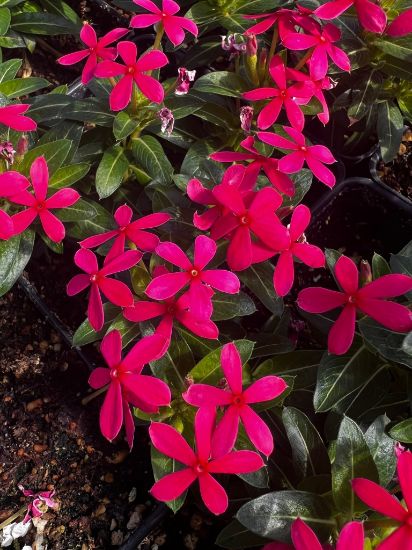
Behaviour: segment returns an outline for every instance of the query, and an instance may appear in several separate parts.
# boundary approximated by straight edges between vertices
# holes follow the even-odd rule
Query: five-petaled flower
[[[294,128],[284,126],[283,129],[294,141],[289,140],[279,135],[269,132],[258,132],[258,136],[260,140],[273,146],[281,149],[292,150],[292,153],[286,155],[279,160],[279,169],[287,173],[295,173],[301,170],[305,162],[309,168],[318,179],[329,187],[335,186],[336,179],[332,171],[327,168],[324,164],[333,164],[336,160],[328,148],[322,145],[307,145],[306,140],[303,134]]]
[[[96,67],[100,61],[107,60],[114,60],[117,56],[117,52],[115,47],[109,47],[109,45],[123,37],[129,32],[126,28],[115,28],[98,40],[95,30],[90,24],[85,23],[80,32],[80,38],[87,48],[76,52],[70,53],[61,57],[57,60],[60,64],[66,66],[76,64],[87,58],[87,60],[82,72],[82,84],[88,84],[94,76]]]
[[[30,170],[31,183],[35,193],[31,193],[26,189],[8,198],[9,202],[28,207],[12,216],[14,230],[14,234],[19,234],[26,230],[34,221],[38,217],[46,235],[54,242],[59,243],[65,238],[65,229],[63,224],[50,210],[66,208],[72,206],[80,199],[80,195],[76,190],[69,188],[64,188],[60,189],[54,194],[47,198],[49,182],[49,174],[47,162],[44,157],[38,157],[32,164]],[[27,184],[27,188],[30,184],[28,180],[25,178]]]
[[[23,132],[30,132],[36,130],[37,124],[34,120],[24,115],[29,109],[31,105],[25,104],[13,104],[1,107],[0,108],[0,123],[16,131]]]
[[[159,238],[152,233],[144,230],[158,227],[170,220],[171,216],[165,213],[155,213],[140,218],[132,222],[133,211],[128,205],[122,205],[114,212],[114,220],[119,228],[86,238],[79,243],[82,248],[95,248],[114,238],[114,242],[110,250],[105,259],[105,263],[110,261],[124,251],[127,241],[133,243],[139,250],[153,252],[159,243]]]
[[[255,146],[255,139],[251,136],[249,136],[239,144],[248,152],[219,151],[211,154],[210,158],[216,161],[223,162],[252,161],[247,165],[244,177],[250,182],[251,186],[255,185],[259,174],[261,170],[265,173],[272,185],[282,192],[289,196],[294,195],[294,185],[290,178],[279,170],[278,159],[265,156],[258,151]]]
[[[298,130],[302,130],[304,126],[304,115],[300,106],[305,103],[309,102],[314,92],[314,88],[312,83],[309,79],[296,81],[294,84],[288,85],[287,81],[293,78],[288,78],[287,70],[283,61],[279,55],[275,55],[270,61],[269,72],[273,80],[276,84],[278,88],[268,87],[259,88],[243,93],[243,98],[252,101],[257,101],[270,99],[270,101],[260,112],[257,119],[257,124],[259,128],[265,130],[274,124],[278,118],[282,107],[285,109],[287,118],[292,126]]]
[[[75,275],[69,282],[67,286],[67,294],[70,296],[76,295],[90,286],[90,292],[87,316],[92,327],[96,332],[102,329],[104,322],[104,311],[100,292],[102,292],[110,302],[121,307],[125,307],[133,305],[133,297],[132,293],[127,285],[121,281],[109,277],[109,275],[128,270],[134,266],[141,259],[142,255],[139,251],[133,250],[129,250],[121,254],[105,264],[103,268],[99,268],[96,256],[91,250],[85,249],[79,249],[74,256],[74,261],[77,266],[85,272],[84,274]]]
[[[180,10],[180,6],[172,0],[162,0],[162,8],[157,7],[155,3],[150,0],[133,0],[134,3],[152,13],[150,14],[138,14],[133,17],[130,24],[134,28],[142,28],[161,23],[167,36],[174,46],[180,45],[183,41],[185,37],[185,29],[196,37],[198,34],[198,29],[196,23],[186,17],[183,17],[174,15]]]
[[[99,63],[95,70],[95,76],[100,77],[107,78],[120,76],[121,78],[114,87],[110,94],[110,108],[114,111],[120,111],[127,107],[132,98],[134,83],[146,98],[155,103],[162,103],[164,96],[164,91],[162,85],[153,77],[145,73],[165,66],[168,62],[166,55],[162,52],[158,50],[150,50],[137,59],[137,47],[133,42],[127,41],[123,41],[118,44],[117,49],[119,56],[123,60],[124,65],[114,61],[106,60]]]
[[[397,522],[398,526],[394,532],[377,546],[377,550],[405,550],[411,548],[412,532],[412,453],[409,451],[404,451],[398,456],[397,463],[397,470],[399,482],[402,491],[406,506],[405,507],[388,491],[374,482],[364,478],[355,478],[352,482],[352,487],[357,496],[369,507],[383,515],[387,516]]]
[[[20,173],[14,171],[11,171],[0,174],[0,197],[5,198],[9,198],[24,191],[29,185],[29,181]],[[14,226],[12,218],[4,211],[0,209],[0,239],[6,240],[14,235]]]
[[[27,511],[23,520],[23,524],[25,524],[33,518],[41,517],[47,510],[47,508],[56,508],[58,505],[54,498],[55,491],[44,491],[36,493],[32,490],[26,489],[21,485],[18,485],[19,488],[25,496],[32,500],[28,506]]]
[[[154,278],[149,284],[145,293],[151,298],[157,300],[167,300],[189,285],[189,296],[190,310],[197,319],[210,319],[213,310],[210,291],[210,287],[222,292],[230,294],[235,294],[239,292],[240,284],[238,277],[229,271],[222,269],[214,269],[206,270],[205,268],[215,256],[217,249],[216,243],[208,237],[202,235],[195,238],[194,249],[194,258],[192,262],[179,246],[173,243],[167,242],[160,243],[156,250],[157,255],[174,265],[179,267],[182,271],[164,274]]]
[[[133,445],[135,426],[129,403],[147,413],[157,413],[160,406],[166,406],[170,405],[171,394],[168,385],[160,379],[150,376],[141,374],[144,366],[150,362],[159,358],[164,350],[164,341],[162,337],[155,335],[144,337],[135,344],[126,356],[122,358],[122,340],[120,332],[112,329],[102,340],[100,350],[109,368],[99,367],[92,372],[89,378],[89,384],[94,389],[99,389],[109,385],[100,414],[100,426],[102,434],[110,441],[114,441],[124,422],[127,441],[131,449]]]
[[[297,302],[300,308],[311,313],[323,313],[343,306],[343,310],[340,314],[329,333],[328,340],[328,348],[331,353],[338,355],[346,353],[353,342],[357,309],[389,329],[396,332],[407,332],[412,330],[412,312],[405,306],[385,299],[400,296],[412,290],[412,277],[400,274],[390,274],[382,276],[359,289],[358,270],[355,263],[349,258],[342,255],[337,261],[334,268],[334,274],[342,290],[340,292],[319,287],[309,287],[300,291]]]
[[[258,470],[264,466],[263,460],[256,452],[244,450],[231,452],[217,458],[211,449],[211,441],[215,423],[216,412],[211,408],[201,408],[197,413],[195,419],[195,430],[196,452],[191,448],[183,437],[175,428],[163,423],[152,423],[149,429],[149,433],[153,446],[160,452],[184,465],[183,469],[167,475],[158,480],[151,489],[151,494],[159,500],[167,502],[178,498],[194,481],[198,480],[202,499],[207,508],[216,515],[224,513],[228,505],[228,496],[223,488],[211,474],[233,474],[250,473]]]
[[[374,33],[382,33],[385,28],[387,20],[386,14],[382,7],[375,3],[369,0],[333,0],[323,4],[316,9],[313,13],[320,19],[329,20],[337,18],[341,15],[348,9],[353,6],[355,7],[359,21],[363,28]]]
[[[283,379],[275,376],[266,376],[257,380],[244,390],[242,382],[242,362],[239,352],[234,343],[229,343],[222,348],[221,357],[221,366],[229,388],[223,389],[204,384],[191,384],[183,396],[190,405],[202,408],[207,407],[224,407],[225,411],[222,418],[218,424],[212,438],[212,451],[215,457],[223,456],[233,449],[238,435],[239,423],[241,421],[249,438],[257,450],[268,456],[273,452],[274,445],[272,433],[269,428],[250,405],[272,400],[282,394],[287,387]]]

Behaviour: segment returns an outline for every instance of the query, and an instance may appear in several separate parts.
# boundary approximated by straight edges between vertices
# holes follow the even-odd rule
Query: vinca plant
[[[65,84],[53,90],[43,78],[16,78],[22,60],[9,58],[0,64],[0,294],[5,294],[20,277],[37,245],[59,254],[70,252],[74,274],[67,282],[67,299],[80,294],[86,318],[74,333],[73,346],[98,345],[100,361],[88,380],[100,405],[101,436],[114,443],[122,439],[145,452],[135,423],[148,425],[154,481],[150,494],[177,512],[189,497],[215,515],[226,514],[227,524],[216,541],[222,548],[395,550],[412,548],[412,428],[409,393],[412,382],[412,243],[386,257],[373,252],[362,258],[319,245],[311,226],[310,192],[330,198],[339,179],[338,153],[326,145],[317,129],[329,127],[339,115],[345,118],[342,133],[351,144],[372,140],[386,162],[397,154],[405,124],[412,121],[412,6],[408,0],[375,1],[202,0],[184,8],[173,0],[113,2],[131,13],[130,28],[116,27],[102,35],[87,21],[80,22],[65,2],[23,2],[7,0],[0,3],[0,47],[13,47],[17,40],[29,45],[49,28],[77,35],[79,48],[55,59],[61,67],[78,71],[84,95],[74,97]],[[62,17],[70,21],[62,31]]]

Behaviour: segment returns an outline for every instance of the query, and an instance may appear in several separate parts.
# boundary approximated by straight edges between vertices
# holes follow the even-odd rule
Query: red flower
[[[276,24],[278,25],[279,33],[281,40],[289,32],[294,29],[295,25],[298,24],[307,17],[302,8],[298,6],[295,7],[303,13],[294,10],[284,9],[279,9],[273,13],[246,15],[242,16],[246,19],[261,19],[263,20],[246,30],[245,34],[249,35],[251,34],[258,35],[263,33]]]
[[[126,284],[107,276],[120,272],[128,270],[136,264],[141,259],[142,255],[140,252],[133,250],[126,251],[105,264],[103,268],[99,269],[96,255],[91,251],[87,249],[81,249],[76,252],[74,258],[75,264],[87,274],[83,274],[75,275],[69,282],[67,286],[67,294],[71,296],[75,295],[91,286],[88,307],[88,318],[92,328],[96,331],[100,331],[104,323],[104,312],[100,292],[102,292],[110,302],[121,307],[131,306],[133,303],[133,297],[132,293]]]
[[[168,62],[166,55],[162,52],[158,50],[150,50],[137,59],[137,47],[133,42],[127,41],[123,41],[118,44],[117,49],[119,55],[123,61],[124,65],[113,61],[107,60],[102,62],[96,67],[95,76],[104,78],[122,76],[110,94],[110,106],[113,111],[119,111],[127,107],[131,100],[134,82],[145,97],[151,101],[157,103],[162,103],[164,96],[164,91],[162,85],[154,78],[144,73],[165,66]]]
[[[211,237],[216,240],[226,236],[231,239],[227,253],[227,263],[232,270],[239,271],[246,269],[252,264],[252,234],[259,238],[264,245],[273,250],[281,250],[289,245],[289,236],[287,230],[281,223],[275,212],[282,203],[281,197],[274,189],[267,187],[244,198],[234,186],[220,184],[214,188],[213,193],[219,202],[227,208],[228,213],[223,215],[213,226],[211,232]]]
[[[353,489],[357,496],[372,509],[394,520],[399,523],[398,528],[388,537],[378,545],[377,550],[406,550],[411,547],[412,533],[412,454],[409,450],[399,455],[397,463],[397,469],[399,481],[406,505],[406,510],[401,504],[391,493],[372,481],[364,478],[355,478],[352,482]]]
[[[94,76],[96,68],[100,60],[114,60],[117,56],[117,52],[115,47],[108,47],[109,45],[123,37],[129,32],[128,29],[120,28],[114,29],[101,38],[98,39],[92,26],[85,22],[80,33],[80,39],[88,48],[65,55],[61,57],[56,61],[64,66],[76,64],[85,59],[88,58],[82,72],[82,83],[87,84]]]
[[[135,245],[139,250],[153,252],[159,243],[159,238],[155,235],[144,230],[146,229],[158,227],[170,220],[171,216],[165,213],[155,213],[131,222],[133,211],[129,206],[123,205],[118,208],[114,214],[114,218],[119,228],[107,232],[89,237],[79,243],[82,248],[95,248],[114,238],[115,240],[111,249],[105,259],[105,263],[110,261],[124,251],[127,239]]]
[[[130,25],[135,28],[144,28],[161,22],[167,36],[174,46],[180,45],[183,41],[185,37],[185,29],[196,37],[198,33],[197,25],[191,20],[185,17],[176,16],[175,14],[180,10],[180,6],[172,0],[162,0],[162,9],[158,8],[151,0],[133,0],[135,4],[149,11],[152,15],[147,14],[135,15],[132,19]]]
[[[269,72],[273,80],[276,84],[278,88],[260,88],[247,92],[243,93],[243,98],[252,101],[258,101],[268,99],[272,99],[260,112],[257,119],[257,124],[260,129],[267,129],[276,122],[282,108],[285,108],[287,117],[291,125],[298,130],[302,130],[304,126],[304,115],[299,105],[309,102],[314,92],[313,84],[309,80],[299,81],[292,85],[287,86],[287,75],[286,68],[282,59],[279,55],[275,55],[270,62]]]
[[[358,19],[362,27],[371,32],[376,33],[382,33],[385,28],[387,20],[386,13],[380,6],[369,0],[333,0],[318,7],[313,13],[320,19],[330,20],[338,17],[351,7],[354,6],[357,12]]]
[[[21,132],[28,132],[36,130],[38,124],[32,119],[23,115],[27,112],[31,105],[25,104],[14,104],[12,105],[8,105],[0,108],[0,123],[14,130]]]
[[[235,345],[231,343],[224,346],[221,353],[221,366],[226,378],[228,389],[221,389],[204,384],[192,384],[183,396],[186,402],[197,407],[225,407],[225,412],[214,433],[212,440],[212,454],[217,457],[227,454],[233,449],[238,435],[239,423],[241,421],[249,438],[257,450],[268,456],[273,452],[273,439],[271,431],[250,405],[271,400],[279,396],[287,387],[286,383],[280,378],[275,376],[266,376],[256,381],[243,391],[242,382],[242,364],[240,355]]]
[[[209,286],[224,293],[233,294],[239,293],[240,283],[236,275],[227,270],[217,269],[205,270],[206,265],[215,257],[217,248],[216,243],[211,239],[202,235],[195,238],[194,251],[194,259],[192,263],[182,249],[172,242],[163,242],[156,248],[156,254],[173,265],[180,267],[184,271],[164,274],[153,279],[149,284],[145,293],[151,298],[157,300],[167,300],[189,285],[189,306],[192,313],[197,319],[210,319],[213,310]]]
[[[210,154],[210,158],[216,161],[223,162],[251,161],[246,168],[245,176],[251,185],[255,185],[259,174],[262,169],[272,184],[272,185],[282,192],[289,196],[294,195],[294,185],[290,178],[279,170],[278,163],[278,159],[268,157],[258,152],[254,145],[254,137],[249,136],[241,142],[241,145],[248,153],[226,151],[222,151]]]
[[[209,408],[198,410],[195,420],[195,429],[196,451],[195,453],[183,437],[175,428],[163,423],[152,423],[149,429],[149,433],[153,446],[159,451],[169,457],[183,464],[185,468],[165,476],[156,482],[151,490],[151,494],[160,501],[170,501],[179,497],[194,481],[198,480],[202,499],[207,508],[214,514],[221,514],[226,511],[228,504],[228,498],[224,489],[214,478],[211,474],[235,474],[248,473],[259,470],[264,465],[262,459],[257,453],[245,450],[232,452],[218,458],[211,451],[211,440],[215,422],[215,412]]]
[[[20,173],[14,171],[11,171],[0,174],[0,197],[9,198],[24,191],[30,184],[28,180]],[[14,235],[14,225],[11,217],[4,211],[0,209],[0,239],[6,240]]]
[[[10,202],[29,207],[12,216],[14,228],[14,234],[19,234],[26,230],[38,216],[47,236],[54,242],[61,242],[65,236],[65,229],[63,224],[50,210],[69,207],[76,203],[80,197],[79,193],[73,189],[69,188],[63,188],[59,190],[53,195],[47,198],[49,178],[48,166],[44,157],[38,157],[32,164],[30,170],[31,181],[34,192],[33,194],[26,190],[20,192],[8,198]],[[26,179],[27,184],[26,187],[30,184]]]
[[[412,277],[399,274],[393,274],[385,275],[359,289],[358,271],[354,262],[346,256],[341,256],[335,264],[334,274],[343,291],[339,292],[319,287],[304,288],[298,295],[298,304],[300,308],[311,313],[322,313],[343,306],[343,310],[334,324],[329,334],[328,341],[328,348],[331,353],[338,355],[346,353],[352,344],[355,330],[356,311],[359,310],[387,328],[397,332],[407,332],[412,330],[412,312],[406,307],[394,302],[385,300],[387,298],[400,296],[412,290]]]
[[[279,169],[287,173],[295,173],[301,170],[305,162],[309,168],[318,179],[329,187],[334,187],[336,180],[334,174],[322,163],[331,164],[336,161],[329,149],[321,145],[316,145],[310,146],[306,144],[306,140],[302,133],[293,128],[283,126],[283,130],[295,141],[291,141],[273,133],[267,132],[258,132],[258,137],[264,142],[276,147],[294,151],[279,160]]]
[[[392,37],[401,37],[406,35],[412,33],[412,7],[410,7],[397,16],[389,25],[386,31],[386,34]]]
[[[135,428],[133,417],[130,410],[129,403],[147,413],[157,413],[160,406],[169,406],[171,397],[170,390],[166,383],[154,377],[141,374],[144,365],[156,359],[162,351],[164,343],[163,339],[156,335],[146,337],[137,342],[126,356],[122,359],[122,339],[119,331],[113,330],[103,338],[100,350],[109,368],[98,367],[90,374],[89,383],[93,389],[99,389],[110,384],[100,413],[100,426],[102,434],[111,442],[117,436],[123,423],[125,424],[126,436],[130,448],[132,448]]]

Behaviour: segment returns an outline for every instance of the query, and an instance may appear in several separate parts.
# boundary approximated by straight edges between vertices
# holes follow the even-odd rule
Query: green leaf
[[[44,156],[48,165],[49,171],[51,175],[59,168],[60,168],[66,159],[71,147],[72,143],[70,140],[62,139],[54,142],[40,145],[30,150],[26,153],[22,162],[18,168],[21,173],[28,175],[32,164],[37,157]]]
[[[384,162],[389,162],[397,155],[402,138],[404,125],[402,113],[400,111],[398,106],[392,101],[384,101],[378,105],[378,112],[377,131],[380,144],[382,158]]]
[[[60,16],[66,19],[75,25],[80,29],[81,27],[81,20],[75,11],[65,2],[61,0],[40,0],[40,2],[47,12],[55,14]]]
[[[96,189],[100,199],[110,197],[121,185],[129,164],[123,148],[119,146],[114,146],[106,150],[96,171]]]
[[[218,321],[232,319],[232,318],[250,315],[256,312],[256,308],[252,299],[247,294],[240,292],[239,294],[231,295],[220,293],[215,293],[212,300],[213,302],[213,308],[212,321]]]
[[[196,80],[193,89],[201,92],[214,93],[218,95],[233,97],[240,97],[243,92],[247,91],[250,87],[247,82],[240,76],[235,73],[226,71],[215,71],[202,76]]]
[[[332,481],[333,499],[338,510],[344,513],[349,517],[353,517],[355,512],[364,512],[368,507],[356,497],[351,485],[351,481],[355,478],[359,477],[366,478],[372,481],[379,482],[379,477],[378,472],[370,451],[363,434],[358,425],[352,420],[345,416],[341,423],[336,443],[335,454],[335,458],[332,467]]]
[[[10,290],[21,274],[26,266],[31,256],[33,248],[35,233],[29,229],[24,232],[6,241],[0,241],[0,296],[3,296],[6,292]]]
[[[49,188],[58,189],[64,188],[72,185],[86,176],[90,169],[90,165],[86,163],[79,163],[61,167],[57,170],[50,179],[49,184]]]
[[[280,316],[283,310],[283,301],[281,297],[277,296],[273,284],[273,280],[274,266],[268,262],[265,262],[253,265],[247,269],[238,273],[239,278],[270,312],[277,316]]]
[[[8,81],[14,79],[22,64],[22,59],[12,59],[0,64],[0,83]]]
[[[5,35],[7,32],[9,28],[11,20],[11,14],[9,9],[5,7],[4,8],[0,8],[0,35]]]
[[[107,331],[112,322],[117,316],[119,314],[120,308],[108,302],[103,305],[104,311],[104,324],[101,331],[97,332],[92,328],[88,319],[86,318],[74,333],[73,340],[73,346],[77,346],[80,347],[93,342],[101,340]]]
[[[42,78],[34,77],[28,78],[20,78],[8,81],[4,81],[0,83],[0,93],[7,97],[7,98],[11,99],[23,96],[49,86],[50,84],[46,79]]]
[[[226,526],[219,534],[216,540],[216,544],[223,548],[238,550],[243,550],[244,548],[259,547],[268,542],[268,539],[259,536],[253,533],[246,528],[239,522],[234,520]]]
[[[396,58],[400,59],[404,61],[412,61],[412,48],[409,35],[401,38],[393,39],[388,40],[380,37],[379,39],[374,40],[374,45],[384,52]]]
[[[292,179],[295,185],[295,192],[292,197],[285,196],[282,204],[282,208],[289,206],[295,206],[299,204],[303,199],[306,194],[309,190],[311,186],[313,178],[312,172],[307,168],[302,169],[296,174],[291,175],[291,179]]]
[[[380,277],[391,273],[391,270],[389,265],[387,261],[380,255],[376,253],[375,252],[372,258],[372,269],[373,279],[376,279]]]
[[[57,210],[56,213],[57,217],[63,222],[75,222],[85,220],[89,220],[93,218],[98,214],[96,210],[91,203],[83,199],[79,199],[73,206],[62,209]]]
[[[113,321],[107,329],[107,333],[113,331],[111,330],[116,330],[120,332],[122,339],[122,347],[124,348],[136,339],[140,334],[140,327],[138,323],[131,322],[125,319],[121,312]]]
[[[71,141],[71,146],[69,151],[65,160],[65,164],[71,162],[78,149],[83,133],[83,125],[77,122],[67,121],[62,121],[46,132],[42,136],[38,141],[37,145],[48,143],[53,143],[59,140],[66,139]]]
[[[286,375],[295,377],[294,389],[301,389],[313,386],[316,380],[316,375],[321,359],[323,355],[323,351],[311,350],[298,350],[283,354],[266,360],[257,367],[253,372],[254,380],[264,376],[273,375],[282,377]]]
[[[114,135],[117,140],[122,140],[129,136],[137,127],[139,123],[135,120],[131,119],[129,115],[125,112],[121,110],[116,116],[113,123],[113,131]]]
[[[9,30],[6,36],[0,36],[0,47],[9,48],[26,48],[26,43],[23,37],[19,34],[10,29]]]
[[[150,175],[152,179],[165,183],[170,183],[172,180],[173,168],[166,155],[161,145],[154,137],[146,135],[132,140],[132,153],[137,162],[143,169],[146,173]]]
[[[412,444],[412,418],[409,418],[400,422],[391,428],[389,432],[390,436],[395,440],[403,443]]]
[[[386,434],[385,430],[390,422],[389,418],[385,414],[377,417],[364,434],[365,440],[370,450],[373,459],[377,467],[379,475],[379,481],[382,486],[387,486],[393,478],[396,470],[396,458],[394,450],[394,441]]]
[[[52,36],[62,34],[75,34],[78,32],[79,26],[60,16],[42,11],[40,12],[20,13],[14,16],[10,27],[15,31],[22,33]]]
[[[103,126],[112,127],[115,116],[108,108],[108,106],[104,102],[92,97],[81,100],[72,101],[62,114],[67,119],[85,122],[93,123],[99,126]]]
[[[188,151],[181,166],[181,173],[190,176],[190,178],[199,178],[202,182],[209,181],[216,183],[220,183],[222,179],[224,171],[223,165],[213,161],[208,158],[211,153],[215,150],[215,146],[205,140],[195,141]]]
[[[92,219],[78,222],[73,226],[69,228],[70,235],[78,241],[90,236],[103,233],[114,228],[113,223],[113,216],[103,207],[98,202],[90,201],[97,212],[97,215]]]
[[[321,540],[325,540],[336,525],[334,520],[331,516],[331,510],[326,500],[322,496],[302,491],[291,491],[287,490],[269,493],[248,502],[241,507],[236,515],[236,519],[244,526],[254,533],[260,536],[286,543],[290,543],[290,528],[293,521],[299,517],[312,528]]]
[[[330,463],[328,453],[320,435],[315,427],[304,413],[293,407],[284,407],[282,414],[285,430],[291,446],[293,459],[294,468],[300,479],[310,476],[314,476],[318,474],[326,474],[330,473]]]
[[[402,346],[405,334],[391,331],[391,330],[379,324],[370,318],[363,318],[358,323],[362,336],[372,348],[389,361],[402,364],[412,368],[412,357],[403,350]]]
[[[362,72],[360,78],[353,83],[352,100],[351,104],[348,110],[348,116],[349,116],[357,121],[364,117],[370,108],[371,105],[377,98],[383,82],[383,76],[380,72],[373,70],[370,72]]]

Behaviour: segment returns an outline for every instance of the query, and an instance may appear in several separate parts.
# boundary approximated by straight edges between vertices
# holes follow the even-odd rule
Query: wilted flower
[[[236,33],[234,34],[230,34],[226,36],[221,36],[221,45],[222,49],[230,53],[230,58],[231,58],[242,53],[246,53],[247,47],[244,36]]]
[[[246,133],[250,133],[254,110],[253,107],[247,106],[245,106],[241,108],[240,113],[240,118],[241,126],[242,130]]]
[[[9,164],[13,164],[14,160],[14,155],[16,152],[12,143],[7,141],[0,143],[0,156],[6,160]]]
[[[190,82],[193,82],[195,78],[196,72],[195,70],[189,71],[183,67],[178,67],[178,75],[177,82],[175,90],[175,95],[184,95],[188,93],[190,86]]]
[[[26,514],[23,520],[23,525],[30,521],[30,519],[40,517],[47,511],[47,508],[57,508],[57,503],[54,499],[55,491],[45,491],[36,493],[32,490],[26,489],[21,485],[18,485],[19,489],[23,492],[24,496],[32,499],[28,506]]]
[[[162,133],[164,133],[169,136],[172,134],[174,125],[174,118],[173,114],[171,110],[165,107],[158,112],[158,115],[161,121],[161,129]]]

